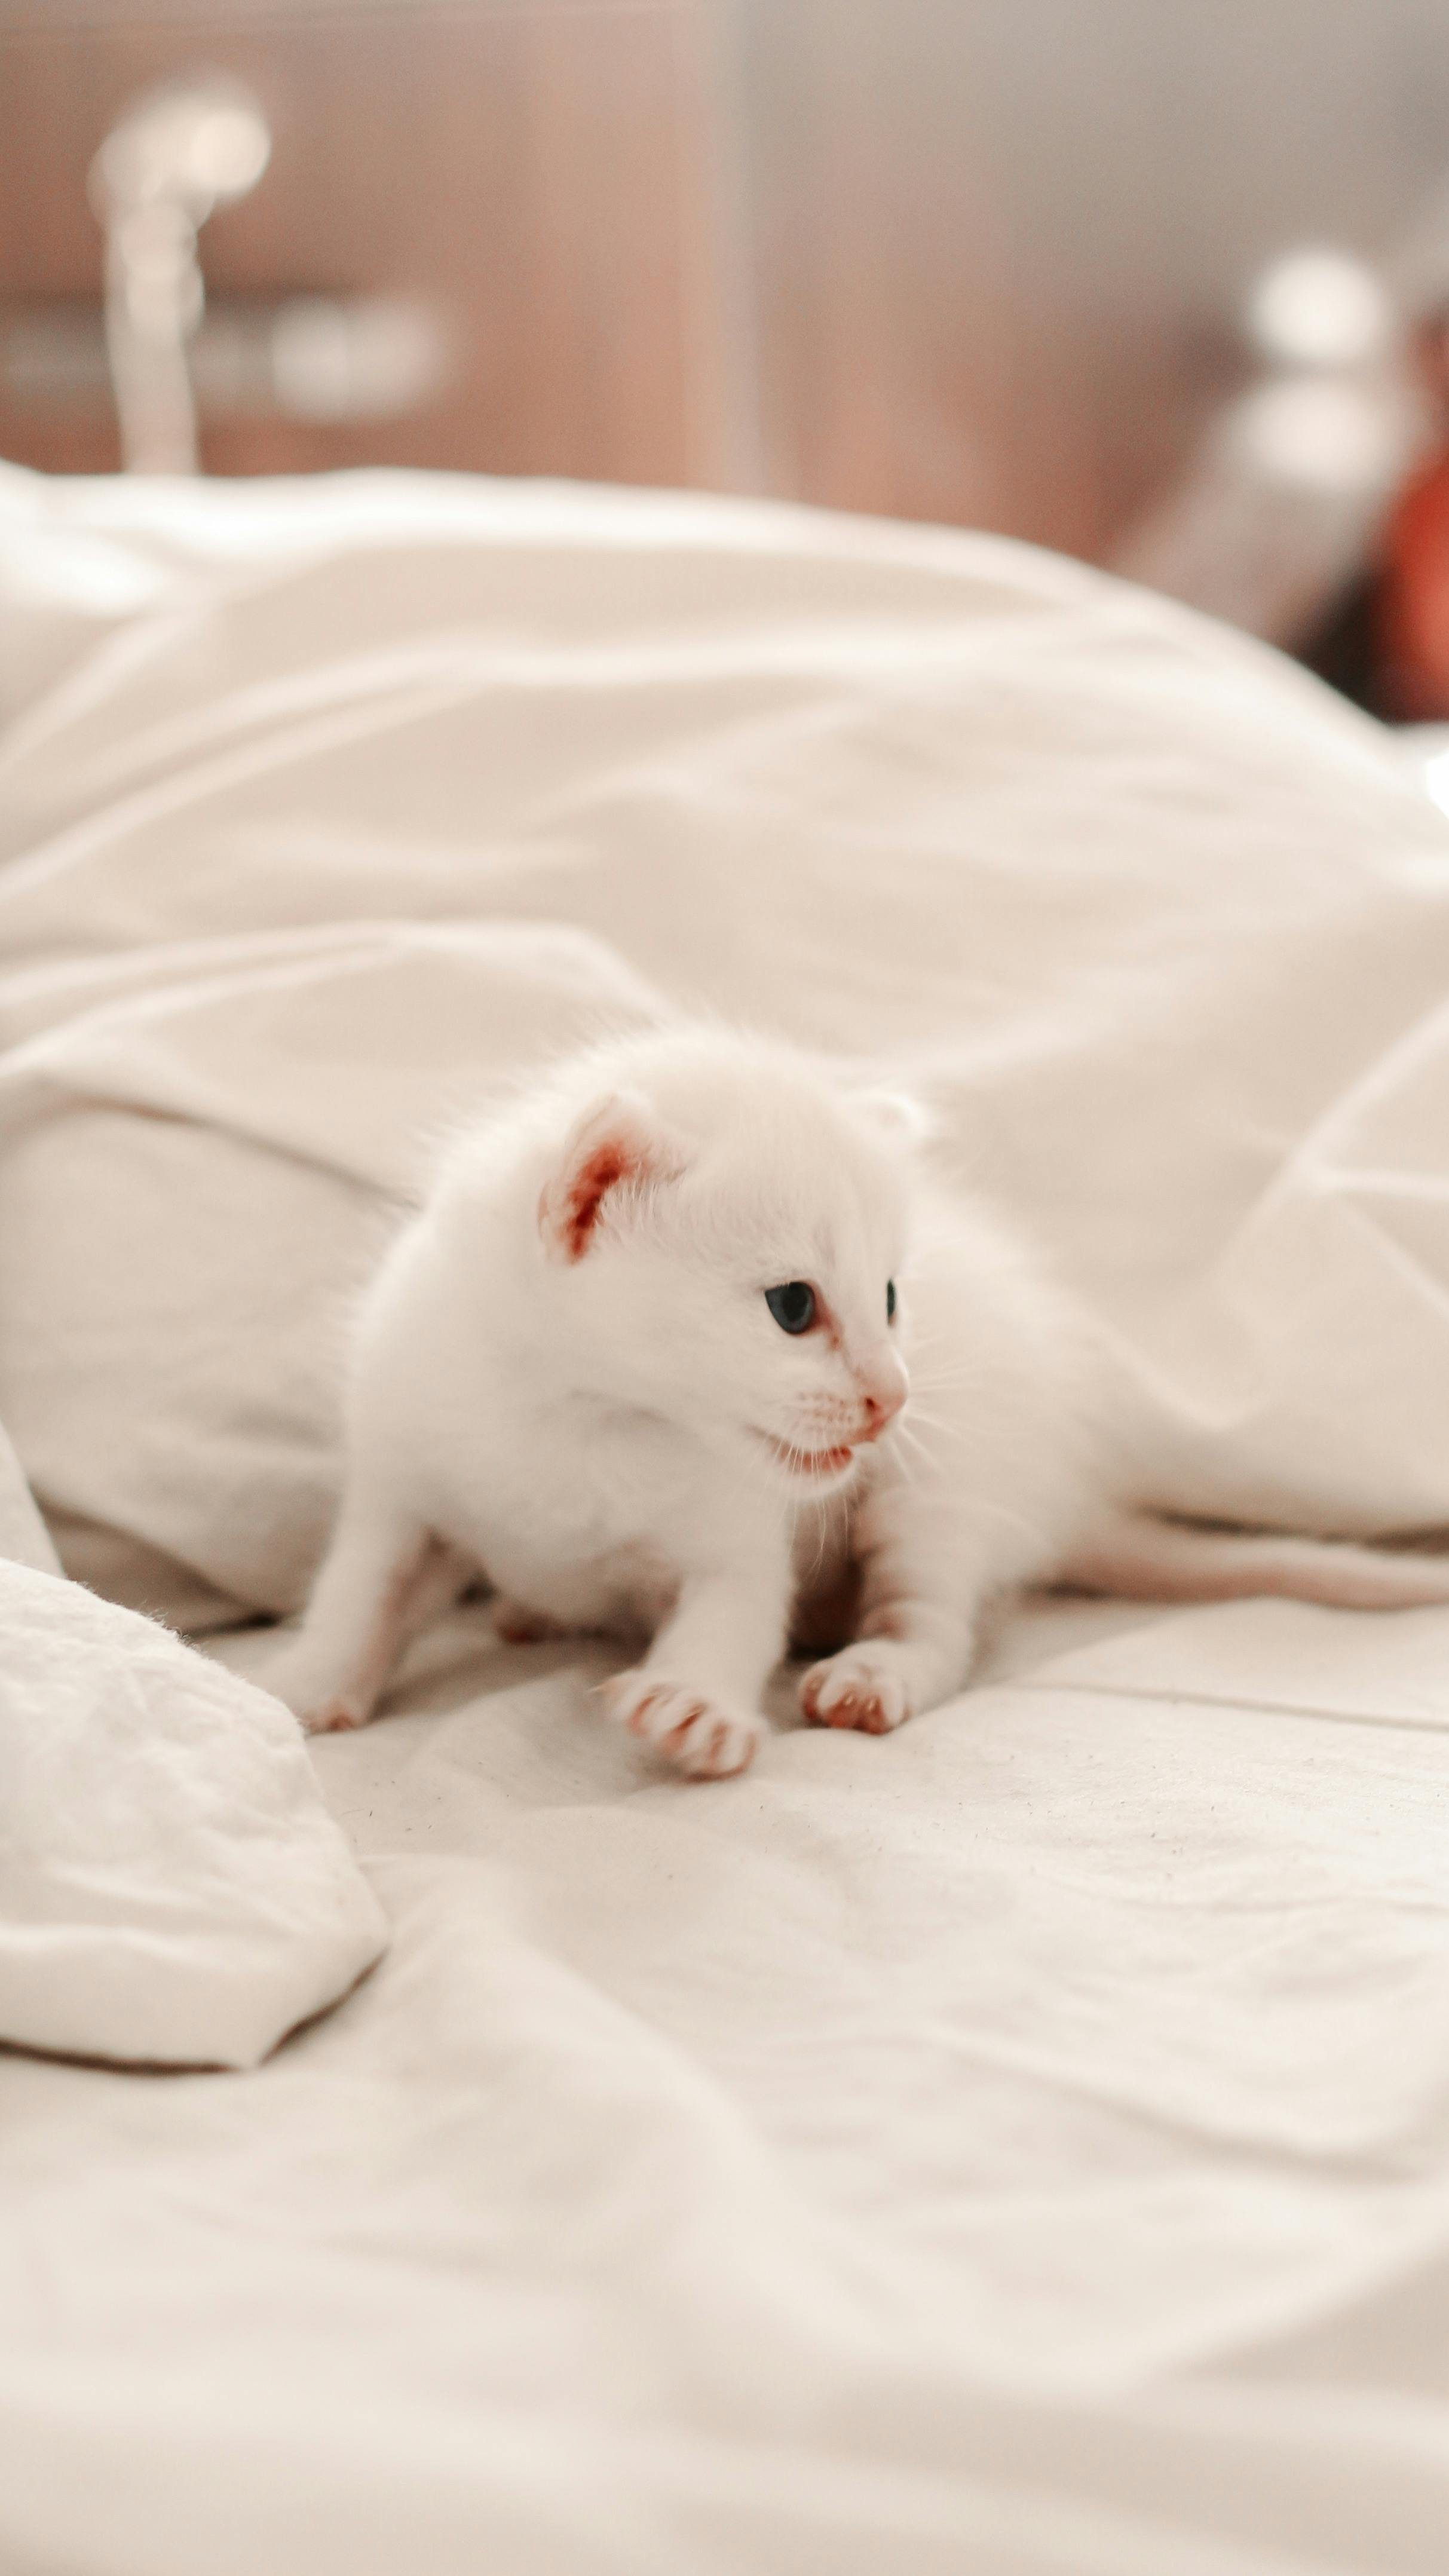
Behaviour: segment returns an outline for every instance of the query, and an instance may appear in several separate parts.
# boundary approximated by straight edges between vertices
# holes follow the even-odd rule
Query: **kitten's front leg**
[[[362,1726],[369,1721],[408,1640],[457,1597],[472,1570],[462,1556],[409,1515],[373,1496],[351,1492],[346,1498],[301,1625],[258,1679],[295,1712],[307,1732],[325,1732]]]
[[[956,1605],[902,1592],[879,1601],[863,1620],[859,1639],[836,1654],[813,1665],[802,1678],[799,1694],[802,1710],[811,1723],[878,1734],[892,1731],[910,1716],[937,1704],[963,1686],[974,1655],[974,1619]]]
[[[932,1498],[896,1488],[869,1499],[857,1534],[862,1563],[860,1624],[855,1642],[809,1668],[798,1690],[803,1714],[814,1724],[879,1734],[893,1730],[912,1715],[936,1705],[963,1686],[975,1657],[978,1609],[986,1584],[971,1572],[978,1553],[959,1520],[932,1508]]]
[[[685,1579],[675,1611],[660,1629],[643,1663],[601,1685],[600,1693],[612,1716],[694,1778],[720,1778],[746,1769],[766,1729],[758,1705],[766,1682],[785,1647],[789,1579],[782,1549],[781,1563]]]

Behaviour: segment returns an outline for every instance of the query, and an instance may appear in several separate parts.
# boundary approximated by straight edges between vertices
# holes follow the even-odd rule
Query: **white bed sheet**
[[[0,2341],[0,2562],[11,2576],[62,2568],[107,2576],[404,2576],[593,2576],[593,2570],[1017,2576],[1440,2576],[1449,2517],[1449,1745],[1443,1725],[1444,1614],[1378,1621],[1258,1604],[1176,1616],[1056,1609],[1014,1632],[1005,1675],[890,1744],[791,1730],[752,1776],[712,1792],[649,1779],[587,1707],[588,1664],[485,1646],[469,1613],[421,1650],[405,1714],[315,1749],[320,1774],[393,1919],[393,1949],[367,1985],[252,2079],[126,2079],[14,2060],[4,2066],[0,2196],[11,2238]]]
[[[1014,1625],[981,1689],[878,1743],[783,1726],[750,1776],[704,1790],[653,1777],[589,1708],[590,1658],[493,1646],[468,1611],[416,1651],[401,1714],[314,1757],[395,1929],[373,1978],[253,2076],[148,2079],[0,2058],[0,2567],[6,2576],[595,2576],[595,2571],[947,2576],[1441,2576],[1449,2527],[1449,1612],[1371,1620],[1259,1603],[1176,1616],[1056,1605]],[[7,653],[14,720],[0,742],[0,1407],[71,1562],[198,1611],[295,1599],[334,1471],[332,1321],[386,1214],[416,1186],[417,1128],[589,1020],[684,998],[749,1009],[823,1044],[905,1053],[935,1084],[956,1159],[1038,1225],[1103,1328],[1165,1500],[1374,1527],[1449,1517],[1449,1284],[1441,1001],[1449,976],[1449,840],[1373,733],[1266,655],[1086,574],[1006,546],[696,503],[372,479],[260,493],[40,485],[0,477],[0,571],[31,649]]]

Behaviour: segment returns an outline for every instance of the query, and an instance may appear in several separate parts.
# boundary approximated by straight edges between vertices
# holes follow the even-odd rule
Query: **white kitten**
[[[740,1771],[762,1737],[761,1693],[792,1632],[851,1639],[805,1672],[800,1700],[814,1721],[881,1732],[955,1692],[968,1677],[982,1604],[1004,1590],[1053,1576],[1101,1589],[1195,1598],[1273,1589],[1376,1606],[1449,1594],[1449,1569],[1310,1542],[1212,1536],[1125,1515],[1109,1504],[1093,1354],[1074,1316],[1023,1251],[979,1210],[945,1199],[916,1172],[910,1103],[833,1080],[787,1046],[707,1027],[628,1038],[573,1061],[544,1089],[463,1135],[369,1291],[354,1352],[343,1507],[300,1631],[267,1679],[312,1729],[365,1723],[408,1637],[481,1571],[497,1589],[505,1636],[581,1628],[643,1630],[648,1651],[602,1692],[614,1716],[696,1776]]]

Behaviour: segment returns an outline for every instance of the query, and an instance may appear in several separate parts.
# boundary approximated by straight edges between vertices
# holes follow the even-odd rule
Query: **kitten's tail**
[[[1052,1578],[1056,1584],[1093,1593],[1145,1600],[1204,1602],[1270,1595],[1345,1608],[1383,1610],[1449,1602],[1449,1557],[1388,1552],[1347,1542],[1221,1531],[1123,1510],[1099,1521]]]

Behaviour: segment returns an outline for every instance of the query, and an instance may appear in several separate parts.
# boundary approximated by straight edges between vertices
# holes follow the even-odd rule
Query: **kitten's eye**
[[[816,1301],[813,1289],[804,1281],[794,1281],[764,1291],[766,1302],[773,1317],[784,1331],[793,1335],[804,1333],[815,1320]]]
[[[893,1322],[896,1314],[897,1300],[895,1282],[892,1280],[887,1282],[886,1299],[886,1315],[888,1324]]]

